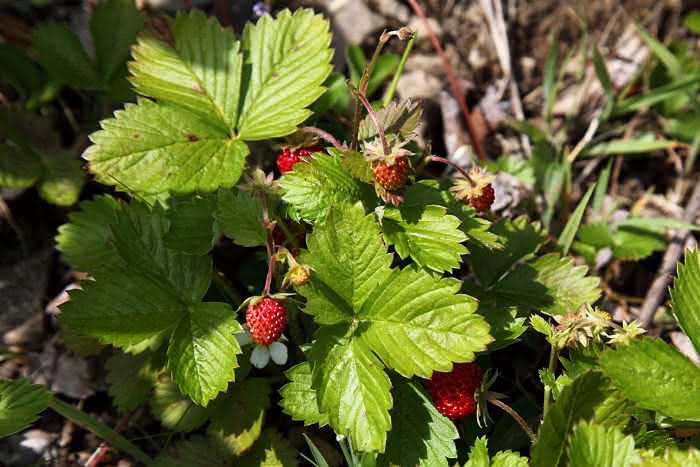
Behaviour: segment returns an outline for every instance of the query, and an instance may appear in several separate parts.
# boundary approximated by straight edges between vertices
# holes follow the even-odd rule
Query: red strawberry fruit
[[[309,158],[316,152],[324,152],[324,148],[318,144],[310,147],[303,147],[297,148],[285,147],[277,154],[277,166],[282,174],[293,170],[293,165],[300,162],[305,162],[304,158]]]
[[[488,210],[495,199],[495,193],[491,183],[490,183],[482,188],[481,195],[468,199],[468,204],[473,207],[476,211],[480,212],[484,212]]]
[[[494,201],[495,197],[495,193],[491,183],[495,177],[487,173],[485,169],[478,167],[472,167],[468,173],[468,177],[458,177],[453,181],[453,185],[450,189],[458,200],[473,207],[476,211],[483,212],[488,210]]]
[[[483,376],[483,370],[474,362],[455,363],[451,372],[434,372],[431,379],[427,381],[426,385],[436,408],[442,415],[454,420],[473,414],[477,407],[474,397],[474,391],[480,387]]]
[[[375,163],[372,168],[372,173],[379,184],[385,189],[391,191],[395,191],[402,187],[408,182],[409,167],[406,157],[396,159],[392,165],[389,165],[384,162]]]
[[[287,314],[283,303],[279,300],[274,299],[270,297],[264,297],[248,307],[246,315],[248,327],[252,338],[257,344],[268,345],[279,339],[286,325],[287,319]]]

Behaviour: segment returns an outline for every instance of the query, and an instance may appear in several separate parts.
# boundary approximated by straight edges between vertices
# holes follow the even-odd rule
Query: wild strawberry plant
[[[146,404],[165,430],[184,433],[157,458],[26,380],[0,384],[0,434],[10,434],[31,423],[46,405],[89,428],[131,457],[159,465],[296,465],[298,453],[282,433],[293,421],[332,429],[350,465],[536,465],[620,465],[698,462],[694,441],[671,435],[674,429],[694,429],[700,420],[700,369],[660,339],[639,338],[643,331],[633,322],[620,326],[593,306],[600,297],[599,281],[566,255],[582,218],[574,215],[561,234],[565,241],[552,244],[546,228],[526,216],[497,218],[489,209],[494,200],[493,177],[480,167],[461,172],[452,182],[421,179],[426,163],[453,163],[418,148],[413,138],[422,116],[418,103],[398,100],[376,109],[367,99],[368,82],[383,46],[394,36],[406,41],[411,35],[406,29],[382,34],[377,51],[359,80],[347,87],[356,104],[353,126],[344,135],[305,125],[315,100],[324,94],[333,55],[327,21],[310,10],[284,11],[247,25],[239,38],[197,10],[154,22],[133,48],[129,79],[140,98],[101,123],[84,155],[95,178],[123,193],[99,196],[84,202],[59,231],[56,241],[67,262],[90,275],[60,308],[65,340],[76,350],[108,351],[107,380],[116,410],[126,413]],[[551,363],[538,373],[544,389],[541,410],[524,417],[503,399],[518,396],[518,389],[500,381],[493,353],[537,335],[531,329],[546,336]],[[700,256],[689,251],[672,292],[674,314],[697,348],[700,332],[696,311],[700,286]],[[290,137],[277,151],[279,178],[256,167],[251,142]],[[307,428],[309,449],[317,465],[325,465],[316,430]],[[521,429],[526,441],[507,444],[501,429]],[[504,411],[494,430],[489,405]],[[489,453],[486,435],[501,449]]]

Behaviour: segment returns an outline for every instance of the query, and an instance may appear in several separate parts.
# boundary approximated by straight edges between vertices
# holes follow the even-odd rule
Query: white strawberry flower
[[[265,368],[271,359],[276,365],[283,365],[287,362],[288,356],[288,351],[286,345],[281,341],[287,339],[282,335],[279,340],[268,345],[256,344],[251,355],[250,360],[253,366],[259,369]],[[241,347],[252,343],[252,338],[247,326],[244,323],[244,331],[234,335]]]

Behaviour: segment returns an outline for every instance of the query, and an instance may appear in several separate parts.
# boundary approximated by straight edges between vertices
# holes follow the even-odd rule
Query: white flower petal
[[[260,369],[265,367],[268,363],[270,359],[270,353],[267,346],[261,345],[257,345],[254,349],[251,355],[250,360],[253,366]]]
[[[288,353],[287,348],[282,342],[276,341],[269,345],[269,353],[273,361],[278,365],[284,365],[287,361],[288,357]]]
[[[235,334],[234,336],[238,342],[241,347],[242,347],[248,344],[252,341],[252,338],[250,333],[246,331],[247,332],[239,333]]]

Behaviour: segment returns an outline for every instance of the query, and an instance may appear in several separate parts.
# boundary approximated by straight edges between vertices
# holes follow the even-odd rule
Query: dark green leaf
[[[38,419],[39,413],[46,409],[52,396],[43,385],[39,385],[31,384],[29,379],[19,379],[17,380],[0,380],[0,437],[9,435],[24,429]]]
[[[296,458],[297,452],[286,439],[282,438],[273,428],[269,428],[264,431],[262,435],[249,451],[244,454],[237,460],[236,465],[242,467],[256,467],[260,466],[281,467],[296,467],[297,463]]]
[[[143,27],[145,19],[143,14],[135,5],[133,0],[109,0],[98,5],[93,11],[90,24],[90,29],[93,39],[98,66],[104,83],[111,82],[117,71],[122,68],[129,55],[131,46],[136,40],[136,36]]]
[[[152,353],[146,352],[136,355],[127,354],[117,350],[105,364],[107,371],[106,381],[109,385],[109,393],[118,410],[123,413],[132,411],[149,400],[151,396],[151,391],[156,382],[159,372],[151,366]]]
[[[586,193],[580,201],[561,233],[556,245],[562,249],[562,255],[566,256],[579,228],[585,209],[596,185],[594,184],[589,187]]]
[[[238,245],[249,247],[264,245],[267,237],[267,232],[262,223],[263,218],[261,198],[242,191],[220,190],[218,194],[217,205],[215,216],[222,229],[224,235],[230,238]]]
[[[168,211],[167,215],[170,222],[170,227],[164,238],[165,246],[174,250],[196,255],[202,255],[208,253],[217,241],[220,234],[220,228],[214,217],[217,207],[217,198],[215,194],[196,196],[181,202],[176,202],[172,209]]]

